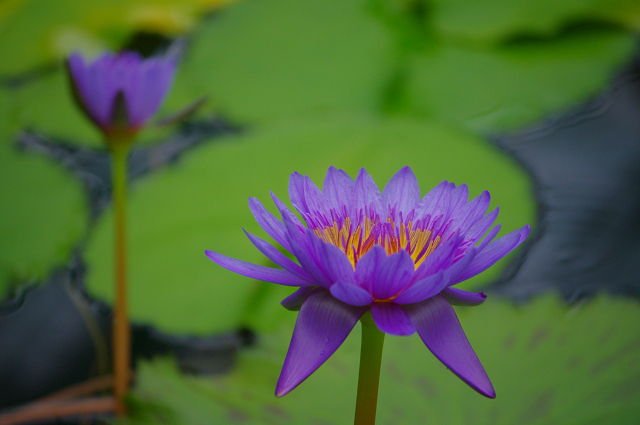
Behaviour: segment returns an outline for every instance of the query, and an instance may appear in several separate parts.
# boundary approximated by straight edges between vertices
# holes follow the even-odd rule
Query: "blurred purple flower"
[[[164,99],[172,83],[177,65],[177,54],[143,59],[137,52],[123,52],[119,54],[105,53],[92,62],[86,62],[80,54],[74,54],[69,57],[67,63],[73,94],[78,104],[92,121],[107,135],[120,135],[135,134],[157,110]]]
[[[443,181],[421,199],[417,180],[410,167],[404,167],[392,177],[381,194],[370,175],[362,168],[354,182],[344,171],[331,167],[326,174],[322,191],[307,177],[294,172],[290,177],[289,194],[292,204],[306,221],[307,227],[272,193],[272,197],[282,216],[282,221],[273,216],[255,197],[249,200],[250,209],[261,227],[277,242],[298,260],[298,265],[264,240],[248,233],[249,240],[268,258],[283,269],[277,269],[252,264],[206,250],[207,256],[222,267],[251,278],[300,288],[281,303],[290,310],[300,310],[291,342],[276,389],[276,396],[283,396],[297,386],[327,360],[344,341],[362,315],[369,310],[377,327],[389,335],[411,335],[416,331],[430,351],[455,374],[477,391],[488,397],[495,397],[493,386],[468,341],[451,305],[475,306],[484,302],[486,295],[457,289],[452,286],[484,271],[515,248],[529,235],[529,225],[493,240],[500,228],[499,224],[489,230],[498,215],[498,208],[485,214],[491,200],[487,190],[468,203],[468,188]]]

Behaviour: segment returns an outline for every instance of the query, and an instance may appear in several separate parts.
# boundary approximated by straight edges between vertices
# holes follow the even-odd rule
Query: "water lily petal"
[[[272,214],[262,205],[258,199],[254,198],[249,198],[249,207],[254,217],[263,230],[285,249],[290,252],[292,251],[291,247],[287,238],[285,227],[283,223]]]
[[[267,242],[251,234],[243,229],[250,240],[259,251],[275,264],[303,279],[313,282],[312,278],[308,274],[302,267],[287,257]]]
[[[281,215],[286,214],[291,220],[294,223],[301,229],[305,227],[301,220],[275,195],[271,190],[270,194],[273,200],[281,214]]]
[[[482,251],[494,238],[499,232],[501,228],[501,224],[499,223],[491,229],[484,237],[480,243],[477,246],[478,251]]]
[[[515,230],[488,244],[483,250],[478,253],[460,276],[456,279],[456,283],[473,277],[485,270],[502,258],[518,246],[528,235],[530,231],[529,224],[522,228]]]
[[[395,295],[408,285],[414,271],[414,262],[406,251],[402,250],[386,257],[377,263],[372,276],[371,285],[371,292],[374,298],[378,300],[386,300]]]
[[[299,311],[303,303],[307,298],[318,286],[308,286],[306,287],[302,287],[297,290],[293,293],[281,301],[281,305],[288,310],[293,311]]]
[[[372,207],[374,211],[379,212],[381,211],[381,197],[380,192],[372,177],[368,174],[364,168],[361,168],[356,178],[354,185],[353,196],[351,205],[355,209],[365,211]]]
[[[403,309],[399,305],[389,302],[376,302],[371,305],[371,313],[376,326],[383,332],[388,334],[404,336],[411,335],[416,332],[416,329]]]
[[[327,276],[323,269],[319,266],[319,262],[315,255],[314,250],[307,238],[306,234],[302,232],[298,226],[284,213],[283,216],[283,221],[286,227],[288,240],[294,255],[302,267],[312,278],[317,285],[322,286],[328,289],[333,283]]]
[[[385,249],[381,246],[375,244],[367,253],[362,256],[356,265],[355,272],[355,276],[358,282],[363,288],[369,292],[372,292],[372,284],[378,264],[387,256]]]
[[[297,172],[293,172],[290,176],[288,189],[290,200],[292,204],[301,215],[303,215],[309,212],[305,201],[304,186],[304,177]]]
[[[437,273],[419,281],[413,284],[398,295],[398,296],[391,301],[399,304],[411,304],[423,301],[441,292],[446,287],[449,282],[449,277],[442,271],[437,272]]]
[[[334,245],[321,241],[312,231],[307,231],[307,239],[312,241],[315,252],[322,269],[332,283],[340,280],[354,284],[356,283],[355,275],[353,267],[346,255],[341,249]]]
[[[448,218],[453,218],[456,212],[457,212],[465,206],[467,205],[469,194],[468,186],[466,184],[462,184],[452,190],[451,193],[450,202],[447,215]]]
[[[442,295],[437,295],[421,303],[406,305],[403,308],[416,329],[420,337],[430,351],[447,367],[465,382],[481,394],[491,398],[495,398],[495,392],[489,379],[468,340],[453,309],[447,300]]]
[[[206,249],[205,253],[210,259],[220,266],[238,274],[259,280],[289,286],[310,286],[314,284],[291,273],[285,270],[262,266],[235,259]]]
[[[450,287],[443,290],[441,294],[453,305],[466,306],[476,306],[482,304],[486,300],[487,296],[483,292],[478,293],[474,293],[451,287]]]
[[[483,217],[490,203],[490,195],[488,191],[485,191],[468,203],[462,206],[456,211],[454,211],[451,217],[452,221],[451,226],[457,229],[461,234],[465,234],[471,227]]]
[[[472,246],[468,248],[464,254],[464,256],[458,259],[444,271],[448,277],[449,282],[448,285],[450,286],[457,282],[459,277],[466,269],[471,262],[476,256],[478,251],[477,248]]]
[[[373,302],[373,298],[371,294],[356,284],[339,280],[331,286],[330,291],[332,296],[349,305],[356,306],[363,306],[371,304]]]
[[[288,393],[304,380],[320,366],[339,348],[360,318],[369,308],[350,306],[336,299],[326,290],[319,288],[312,292],[304,302],[298,315],[292,338],[276,388],[276,396],[280,397]]]
[[[495,209],[487,214],[470,227],[465,233],[465,239],[470,240],[475,242],[477,240],[483,235],[484,235],[494,222],[498,215],[499,211],[499,207],[496,207]]]
[[[411,279],[412,283],[423,279],[431,275],[444,268],[448,267],[453,259],[454,254],[463,241],[460,237],[454,235],[437,248],[434,252],[425,259],[415,271],[415,272]]]
[[[305,175],[304,178],[304,190],[305,202],[309,211],[309,213],[316,216],[320,214],[330,218],[330,203],[322,192],[309,177]]]
[[[434,208],[436,204],[443,195],[443,193],[447,190],[448,186],[448,181],[444,180],[428,192],[424,196],[416,208],[416,217],[422,217],[428,214],[433,215]]]
[[[342,213],[342,206],[346,206],[348,212],[352,211],[350,203],[353,195],[354,182],[345,171],[337,169],[333,166],[330,166],[325,177],[323,184],[323,192],[330,204],[338,213]]]
[[[410,167],[406,166],[400,169],[389,181],[382,192],[381,199],[382,207],[386,208],[387,206],[396,207],[398,212],[405,214],[415,208],[420,201],[420,192],[418,182]]]

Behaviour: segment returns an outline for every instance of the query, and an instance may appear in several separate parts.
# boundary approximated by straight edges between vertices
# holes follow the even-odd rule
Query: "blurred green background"
[[[76,248],[87,264],[87,290],[92,297],[112,301],[112,223],[109,211],[92,220],[83,184],[59,164],[36,153],[16,150],[12,142],[26,128],[83,149],[102,149],[100,135],[73,104],[62,62],[74,50],[93,56],[105,49],[119,50],[141,33],[185,41],[185,50],[173,88],[159,115],[167,115],[206,95],[207,103],[188,120],[204,120],[216,115],[242,128],[241,132],[214,138],[185,151],[179,160],[147,174],[133,184],[129,201],[131,308],[133,319],[170,334],[205,336],[246,326],[258,333],[257,346],[243,350],[233,371],[214,377],[182,376],[170,358],[141,364],[127,423],[241,423],[342,424],[351,422],[355,397],[359,328],[324,366],[290,395],[278,400],[272,395],[296,317],[278,305],[292,290],[240,277],[211,263],[203,254],[206,248],[251,262],[268,264],[244,236],[241,227],[264,237],[247,206],[247,197],[258,197],[270,210],[269,189],[286,201],[288,175],[294,171],[309,175],[318,185],[331,164],[353,175],[364,165],[381,187],[401,166],[411,165],[424,193],[442,180],[468,184],[472,197],[487,189],[492,195],[491,208],[500,205],[501,235],[529,223],[537,231],[536,202],[529,174],[508,155],[490,142],[489,136],[514,132],[580,105],[603,90],[636,53],[640,3],[630,0],[553,1],[461,0],[332,0],[156,1],[4,0],[0,7],[0,192],[0,290],[8,297],[24,283],[41,281],[54,267],[65,266]],[[383,361],[379,424],[632,424],[640,420],[639,310],[637,301],[604,297],[568,307],[551,292],[518,307],[506,299],[494,297],[478,308],[458,310],[463,327],[499,393],[496,400],[485,400],[452,375],[429,353],[417,336],[388,338]],[[487,272],[459,286],[465,289],[479,288],[497,278],[513,257],[507,257]],[[173,132],[172,128],[150,128],[141,135],[141,146],[150,147]]]

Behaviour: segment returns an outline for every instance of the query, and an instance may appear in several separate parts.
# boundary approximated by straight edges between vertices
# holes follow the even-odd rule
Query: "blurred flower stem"
[[[367,312],[361,317],[362,332],[359,376],[354,425],[375,425],[380,370],[384,341],[385,333],[378,329],[373,320],[371,313]]]
[[[127,306],[127,256],[126,217],[127,169],[127,164],[131,143],[131,138],[115,141],[109,140],[112,159],[112,188],[113,192],[114,238],[115,281],[116,293],[114,305],[112,338],[113,336],[113,364],[114,382],[115,412],[118,417],[126,414],[126,407],[124,401],[130,380],[131,334]]]

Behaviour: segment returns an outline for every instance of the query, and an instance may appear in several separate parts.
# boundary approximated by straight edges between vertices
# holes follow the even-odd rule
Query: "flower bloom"
[[[105,53],[92,62],[86,62],[80,54],[73,54],[68,58],[67,65],[74,97],[87,116],[107,135],[120,135],[135,134],[158,109],[172,83],[177,65],[177,57],[173,55],[143,59],[137,52],[123,52],[119,54]]]
[[[391,178],[381,194],[370,175],[362,168],[354,182],[344,171],[331,167],[326,174],[322,191],[307,177],[294,172],[290,177],[289,194],[291,202],[306,222],[307,227],[272,193],[272,197],[282,216],[282,221],[275,217],[254,197],[249,200],[250,209],[261,227],[277,242],[297,259],[297,264],[265,241],[247,232],[249,239],[266,257],[283,269],[278,269],[251,264],[207,250],[206,255],[219,265],[239,274],[260,280],[300,288],[281,303],[290,310],[300,310],[290,345],[276,388],[276,396],[282,396],[292,390],[327,360],[344,341],[362,315],[369,310],[376,325],[382,332],[394,335],[410,335],[416,332],[431,352],[456,375],[481,394],[493,398],[496,392],[466,337],[451,305],[475,306],[484,302],[486,295],[455,289],[453,285],[479,274],[514,249],[529,235],[529,225],[494,240],[501,225],[492,226],[498,214],[498,208],[486,214],[490,199],[487,190],[468,203],[468,187],[443,181],[421,199],[417,180],[410,167],[404,167]]]

